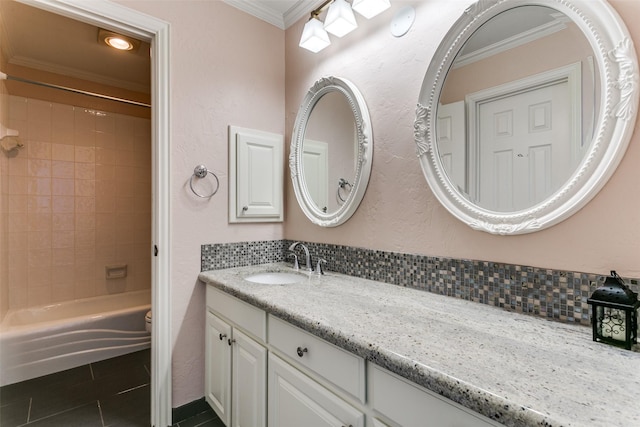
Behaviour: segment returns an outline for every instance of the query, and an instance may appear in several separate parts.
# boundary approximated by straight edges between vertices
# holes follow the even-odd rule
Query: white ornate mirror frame
[[[625,152],[635,125],[638,102],[638,63],[629,33],[619,16],[605,0],[533,0],[481,0],[468,7],[444,38],[434,56],[425,76],[419,98],[414,129],[418,156],[427,181],[439,201],[456,217],[474,229],[501,235],[512,235],[534,232],[557,224],[575,213],[593,198],[613,174]],[[470,201],[449,181],[438,152],[435,131],[437,122],[436,111],[446,75],[462,46],[479,27],[497,15],[512,8],[526,5],[537,5],[553,8],[565,14],[580,28],[592,47],[600,78],[601,95],[592,140],[586,154],[577,169],[564,185],[543,201],[529,208],[513,212],[497,212],[483,208]]]
[[[306,216],[315,224],[325,227],[335,227],[345,222],[354,214],[362,200],[367,187],[371,171],[373,147],[373,138],[369,114],[364,98],[354,84],[344,79],[332,76],[322,78],[316,82],[307,93],[299,109],[294,126],[291,143],[289,162],[292,181],[297,201]],[[318,208],[311,198],[304,176],[303,165],[303,146],[307,124],[314,107],[323,96],[331,92],[338,92],[344,96],[353,113],[355,126],[357,133],[357,157],[355,163],[355,176],[351,190],[338,209],[332,212],[324,212]]]

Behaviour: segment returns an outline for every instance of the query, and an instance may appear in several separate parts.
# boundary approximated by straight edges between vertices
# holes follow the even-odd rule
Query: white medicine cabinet
[[[284,173],[283,162],[283,136],[267,132],[233,126],[229,126],[229,223],[256,222],[283,222],[283,177]]]

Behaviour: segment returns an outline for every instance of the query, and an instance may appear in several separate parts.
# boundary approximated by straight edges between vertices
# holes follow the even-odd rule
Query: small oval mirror
[[[336,77],[326,77],[317,81],[309,91],[299,109],[292,137],[290,159],[291,176],[296,197],[301,208],[307,217],[314,223],[321,226],[330,227],[340,225],[349,219],[357,209],[364,195],[369,179],[371,167],[371,157],[373,141],[369,116],[364,99],[355,86],[349,81]]]

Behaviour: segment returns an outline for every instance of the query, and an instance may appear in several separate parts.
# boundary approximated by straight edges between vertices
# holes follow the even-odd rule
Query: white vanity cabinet
[[[369,364],[367,373],[368,379],[368,398],[375,415],[385,419],[385,423],[378,419],[373,422],[373,426],[414,427],[499,427],[499,424],[448,399],[444,398],[374,364]]]
[[[205,398],[227,427],[293,427],[393,427],[495,427],[499,424],[388,371],[287,322],[211,286],[207,286],[206,296],[207,304],[205,384]]]
[[[205,398],[227,427],[253,426],[260,427],[266,426],[266,386],[267,350],[264,344],[266,336],[266,313],[258,309],[209,286],[206,291],[207,309],[205,360]]]

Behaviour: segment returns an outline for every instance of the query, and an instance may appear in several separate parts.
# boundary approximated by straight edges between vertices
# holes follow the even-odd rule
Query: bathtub
[[[145,328],[145,314],[150,308],[151,295],[149,290],[145,290],[112,295],[82,299],[39,307],[16,310],[10,310],[0,324],[0,386],[14,383],[148,348],[151,342],[150,335]]]

